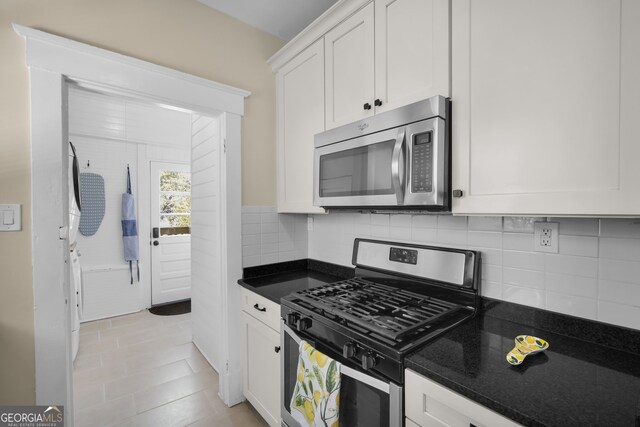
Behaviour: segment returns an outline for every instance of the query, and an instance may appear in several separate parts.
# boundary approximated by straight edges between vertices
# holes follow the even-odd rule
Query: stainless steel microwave
[[[331,209],[341,208],[363,210],[419,210],[441,212],[450,211],[450,166],[451,162],[450,133],[450,100],[441,96],[437,96],[315,135],[314,164],[314,205]]]

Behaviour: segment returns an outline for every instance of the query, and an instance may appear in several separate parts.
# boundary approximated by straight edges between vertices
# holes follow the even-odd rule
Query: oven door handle
[[[390,384],[368,375],[341,364],[340,373],[362,383],[388,394],[390,393]],[[283,334],[285,333],[289,335],[299,346],[302,339],[296,335],[296,333],[282,321],[281,325]],[[284,345],[283,341],[282,345]]]
[[[405,143],[405,130],[403,127],[399,132],[393,149],[391,165],[392,181],[397,200],[397,205],[404,205],[404,190],[403,183],[400,176],[405,174],[401,173],[400,166],[402,150]]]

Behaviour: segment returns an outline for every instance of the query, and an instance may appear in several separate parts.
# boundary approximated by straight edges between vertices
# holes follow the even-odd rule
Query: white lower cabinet
[[[266,421],[272,426],[280,426],[281,422],[280,414],[281,404],[281,390],[279,351],[280,347],[280,333],[245,311],[241,314],[243,318],[243,338],[245,350],[244,377],[243,391],[245,396]],[[254,298],[258,300],[263,298],[254,294]]]
[[[479,427],[516,427],[520,425],[418,374],[410,370],[405,370],[405,413],[407,427],[468,427],[472,426]]]

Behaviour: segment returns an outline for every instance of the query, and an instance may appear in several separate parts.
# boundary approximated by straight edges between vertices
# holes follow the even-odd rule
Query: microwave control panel
[[[411,161],[411,193],[428,193],[432,192],[433,180],[433,131],[429,131],[413,135]]]

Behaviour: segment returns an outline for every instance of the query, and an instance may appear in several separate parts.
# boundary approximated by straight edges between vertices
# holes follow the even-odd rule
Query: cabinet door
[[[242,312],[243,321],[245,352],[244,379],[244,395],[271,426],[280,426],[281,397],[281,386],[279,353],[275,351],[280,345],[280,334],[246,313]]]
[[[375,97],[381,101],[382,105],[376,107],[376,113],[395,108],[436,95],[450,96],[450,21],[449,0],[375,0]]]
[[[577,0],[542,0],[533,2],[506,0],[486,0],[479,2],[462,0],[453,2],[452,45],[453,188],[464,190],[464,197],[453,200],[453,213],[471,214],[596,215],[640,215],[639,166],[640,146],[637,142],[640,108],[640,29],[640,5],[634,0],[589,1]]]
[[[325,210],[313,206],[313,160],[314,134],[324,131],[324,57],[323,40],[321,39],[300,54],[278,71],[276,78],[277,102],[277,179],[278,211],[294,213],[321,213]]]
[[[329,129],[373,115],[374,93],[374,5],[372,2],[325,35],[326,117],[326,128]],[[364,109],[364,104],[369,104],[369,109]]]

